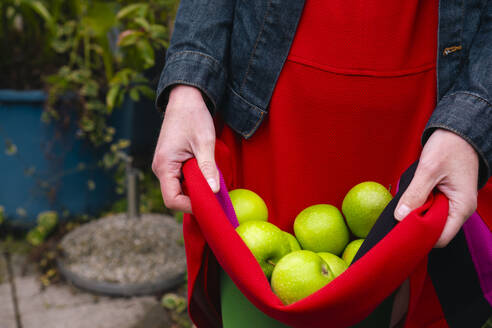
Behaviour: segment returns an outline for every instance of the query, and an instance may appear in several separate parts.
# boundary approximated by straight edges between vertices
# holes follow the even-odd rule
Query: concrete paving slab
[[[34,264],[35,263],[30,262],[27,256],[28,255],[22,254],[14,253],[10,255],[10,259],[13,275],[17,277],[18,276],[35,275],[36,273],[36,268]]]
[[[0,284],[0,327],[5,328],[16,328],[15,314],[14,309],[12,302],[10,286],[8,283]]]
[[[97,303],[99,298],[100,297],[82,292],[68,285],[53,285],[46,288],[43,288],[38,276],[33,276],[21,277],[17,276],[15,279],[18,301],[21,314],[28,313],[34,311],[45,310],[53,308],[75,307],[79,305]]]
[[[128,328],[138,326],[139,322],[144,319],[144,316],[155,303],[150,300],[140,299],[118,300],[105,301],[100,303],[87,304],[71,307],[54,308],[46,310],[27,313],[22,313],[22,322],[24,328],[36,328],[40,327],[63,328]],[[153,322],[156,327],[169,327],[165,323]],[[164,320],[160,317],[159,320]]]
[[[0,316],[0,323],[2,328],[16,328],[15,314],[13,305],[12,301],[10,284],[8,283],[8,279],[6,263],[5,259],[2,253],[0,253]]]
[[[19,306],[23,328],[37,328],[41,327],[60,328],[128,328],[140,327],[139,322],[148,320],[148,316],[152,315],[151,325],[147,324],[145,326],[151,328],[172,327],[166,312],[154,297],[143,297],[124,299],[120,299],[96,296],[76,289],[67,285],[54,285],[43,289],[35,275],[26,277],[16,277],[16,282]],[[162,315],[156,315],[159,310]]]
[[[4,255],[1,248],[0,249],[0,284],[7,283],[8,283],[8,278],[7,263]]]

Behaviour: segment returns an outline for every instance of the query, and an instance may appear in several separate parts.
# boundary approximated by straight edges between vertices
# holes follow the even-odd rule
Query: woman
[[[415,176],[397,206],[394,217],[400,221],[412,210],[422,205],[434,187],[439,189],[449,198],[450,210],[444,230],[435,246],[446,247],[477,206],[477,189],[484,186],[491,175],[492,153],[492,3],[485,1],[468,1],[464,7],[455,3],[424,0],[367,2],[363,1],[247,1],[216,0],[207,2],[182,0],[176,21],[175,30],[158,90],[158,106],[166,110],[152,168],[160,180],[165,205],[176,210],[191,211],[189,199],[182,193],[180,182],[182,163],[194,156],[214,193],[218,191],[218,174],[214,159],[216,133],[212,117],[215,115],[227,125],[218,131],[218,137],[228,145],[237,169],[237,185],[256,191],[265,199],[270,210],[271,221],[286,230],[291,230],[293,218],[303,208],[316,203],[329,203],[339,206],[346,191],[358,182],[372,180],[393,186],[404,169],[420,156]],[[482,216],[492,218],[491,188],[488,184],[480,194]],[[420,150],[420,136],[424,147]]]

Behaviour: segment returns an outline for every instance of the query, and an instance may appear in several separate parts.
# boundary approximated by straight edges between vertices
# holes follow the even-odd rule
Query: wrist
[[[210,114],[203,96],[201,90],[193,86],[185,85],[174,85],[170,92],[169,99],[166,109],[166,112],[174,111],[194,113],[198,112],[205,111]]]
[[[173,86],[170,92],[169,97],[169,104],[173,104],[192,101],[194,102],[199,101],[203,102],[203,98],[200,90],[193,86],[179,84],[174,86]]]

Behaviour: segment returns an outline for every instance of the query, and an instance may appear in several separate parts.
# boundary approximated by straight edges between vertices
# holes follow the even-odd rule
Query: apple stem
[[[269,259],[270,260],[265,261],[268,263],[274,266],[277,264],[273,262],[273,261]]]
[[[329,270],[326,266],[322,265],[322,274],[325,275],[329,275],[330,271]]]

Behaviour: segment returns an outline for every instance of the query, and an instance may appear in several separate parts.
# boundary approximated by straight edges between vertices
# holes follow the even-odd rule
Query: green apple
[[[274,267],[283,256],[289,253],[291,248],[288,240],[283,231],[271,223],[263,221],[248,221],[243,223],[235,229],[255,257],[268,279],[270,278]]]
[[[320,256],[313,252],[305,250],[300,250],[289,253],[278,262],[273,271],[271,281],[272,289],[282,302],[287,305],[295,302],[310,295],[323,287],[333,280],[334,276],[327,264]]]
[[[339,210],[335,206],[324,204],[317,204],[309,207],[300,212],[297,216],[294,222],[294,229],[295,235],[300,244],[303,249],[310,250],[314,252],[329,252],[337,255],[341,253],[349,241],[349,231]]]
[[[294,251],[301,250],[301,248],[298,241],[297,240],[293,235],[287,232],[284,232],[285,235],[289,242],[290,246],[291,252]]]
[[[268,217],[268,210],[266,205],[262,198],[257,194],[252,191],[245,189],[236,189],[229,192],[229,195],[235,212],[239,223],[240,224],[247,221],[267,221]]]
[[[375,223],[384,209],[393,197],[387,189],[379,183],[370,181],[366,182],[363,182],[353,187],[346,195],[342,204],[342,211],[346,219],[348,225],[353,234],[360,238],[366,238]]]
[[[348,265],[350,265],[358,251],[365,239],[358,239],[349,243],[345,249],[343,253],[342,258],[346,263]]]
[[[337,277],[345,271],[348,267],[347,263],[344,260],[337,256],[333,254],[326,252],[319,252],[321,253],[317,253],[328,265],[330,269],[333,273],[335,277]]]

